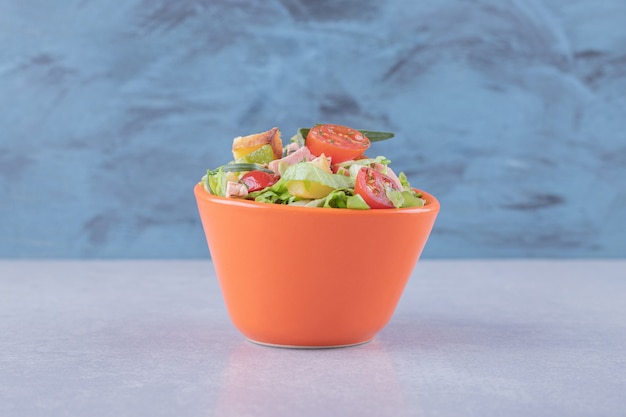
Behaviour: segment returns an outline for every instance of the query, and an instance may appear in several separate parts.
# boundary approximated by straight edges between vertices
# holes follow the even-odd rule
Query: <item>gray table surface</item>
[[[319,350],[293,350],[256,345],[245,340],[229,321],[210,261],[0,261],[0,416],[321,416],[340,415],[383,416],[626,416],[626,260],[589,261],[511,260],[498,261],[466,260],[422,260],[417,266],[393,318],[373,342],[355,347]]]

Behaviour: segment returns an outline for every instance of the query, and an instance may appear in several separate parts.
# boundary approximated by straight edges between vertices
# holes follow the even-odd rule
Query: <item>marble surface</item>
[[[294,350],[255,345],[245,340],[229,321],[210,261],[4,261],[0,261],[0,413],[3,417],[67,415],[112,416],[318,416],[322,415],[403,416],[497,416],[625,416],[623,394],[626,389],[626,279],[626,260],[601,261],[427,260],[417,265],[391,321],[372,342],[355,347],[320,350]]]
[[[229,160],[232,137],[279,126],[288,139],[297,128],[323,121],[397,132],[395,140],[375,145],[372,153],[388,155],[397,169],[406,172],[414,185],[438,196],[443,207],[424,257],[621,257],[626,255],[626,17],[626,2],[619,0],[445,0],[434,2],[355,0],[340,1],[274,0],[259,2],[236,0],[133,0],[120,3],[100,0],[22,1],[0,1],[0,257],[121,258],[201,258],[207,255],[191,189],[204,172]]]

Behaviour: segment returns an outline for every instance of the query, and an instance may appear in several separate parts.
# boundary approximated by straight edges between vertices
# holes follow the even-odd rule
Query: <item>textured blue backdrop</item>
[[[621,0],[419,1],[194,0],[62,1],[0,0],[0,257],[208,257],[191,189],[205,171],[229,160],[232,137],[278,126],[288,138],[300,127],[323,121],[397,132],[396,139],[373,146],[407,174],[414,185],[438,196],[443,207],[424,257],[626,257],[626,2]]]

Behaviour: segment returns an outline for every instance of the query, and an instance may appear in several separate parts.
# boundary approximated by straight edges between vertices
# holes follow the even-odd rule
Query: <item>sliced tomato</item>
[[[317,156],[324,154],[332,158],[332,163],[334,164],[357,158],[365,152],[370,146],[370,141],[364,134],[354,129],[343,126],[331,124],[324,124],[322,125],[317,125],[310,129],[306,139],[306,145],[312,153]]]
[[[267,187],[271,186],[277,182],[279,178],[277,175],[268,173],[263,171],[256,170],[248,172],[241,177],[240,181],[248,187],[248,192],[252,192],[261,190]]]
[[[361,196],[368,205],[373,209],[378,209],[393,208],[394,206],[392,202],[387,195],[386,190],[389,188],[399,190],[396,184],[391,178],[384,174],[369,167],[364,167],[358,172],[355,184],[355,193]]]

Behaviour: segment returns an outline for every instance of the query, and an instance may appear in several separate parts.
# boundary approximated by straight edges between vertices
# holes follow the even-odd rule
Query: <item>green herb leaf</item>
[[[366,130],[358,130],[362,133],[371,141],[369,142],[376,142],[385,140],[393,138],[395,134],[391,132],[372,131]]]
[[[218,170],[222,170],[225,172],[239,172],[256,171],[254,170],[263,171],[269,173],[273,173],[275,172],[267,168],[262,165],[253,163],[229,163],[218,168],[212,171],[209,171],[209,174],[215,174]]]

